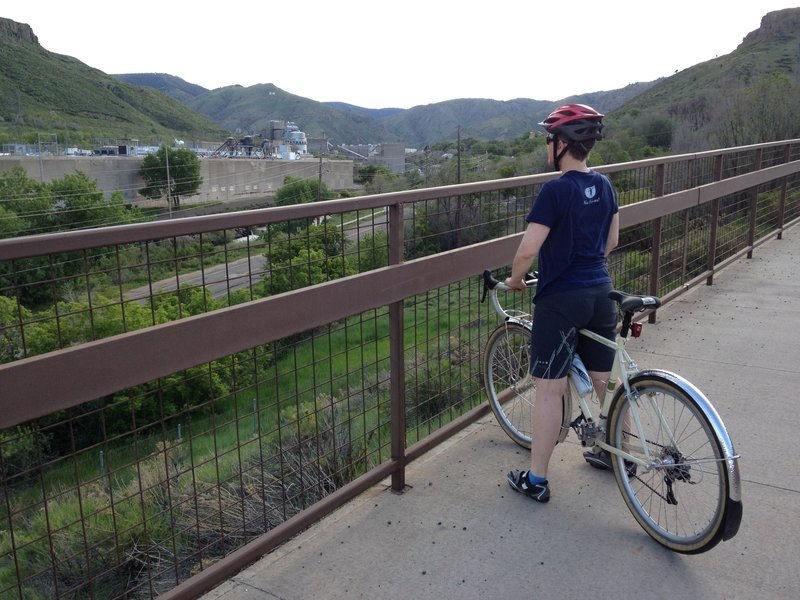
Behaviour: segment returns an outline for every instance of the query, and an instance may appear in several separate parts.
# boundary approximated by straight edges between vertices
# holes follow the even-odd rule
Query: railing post
[[[391,445],[391,458],[396,467],[392,472],[391,485],[393,491],[401,492],[405,486],[406,447],[405,432],[405,375],[404,352],[404,303],[402,300],[389,305],[390,337],[390,365],[391,377],[390,381],[391,399],[390,411]],[[389,264],[402,264],[404,255],[403,222],[403,203],[391,204],[388,211],[389,225]]]
[[[782,239],[782,234],[785,221],[785,208],[788,177],[784,177],[782,181],[780,195],[778,211],[778,230],[777,239]],[[788,163],[790,159],[790,147],[787,143],[784,149],[783,163]]]
[[[755,243],[756,235],[756,229],[758,202],[758,192],[759,186],[754,186],[750,192],[750,212],[748,236],[748,245],[750,248],[747,254],[747,258],[751,259],[753,255],[753,247]],[[760,147],[755,150],[754,163],[754,170],[758,170],[761,168],[762,150]]]
[[[684,226],[681,271],[681,279],[685,281],[688,268],[689,242],[690,222],[690,210],[688,209],[684,211]],[[694,173],[695,159],[690,159],[687,163],[687,174],[686,172],[688,188],[694,187]],[[665,188],[662,192],[666,192]]]
[[[710,230],[707,268],[710,273],[706,280],[706,285],[713,285],[713,280],[716,257],[717,245],[721,203],[719,198],[715,198],[711,203]],[[721,178],[722,172],[722,156],[719,155],[715,157],[713,180],[718,182]]]
[[[662,217],[657,217],[653,222],[653,242],[651,252],[650,293],[655,296],[658,295],[658,286],[660,271],[661,237],[662,221]],[[662,163],[656,166],[655,197],[663,196],[665,183],[665,165]],[[648,320],[649,323],[655,323],[656,319],[656,311],[652,311],[649,315]]]
[[[688,268],[689,242],[690,224],[690,210],[686,209],[684,212],[683,227],[683,245],[682,250],[681,273],[681,279],[685,281]]]

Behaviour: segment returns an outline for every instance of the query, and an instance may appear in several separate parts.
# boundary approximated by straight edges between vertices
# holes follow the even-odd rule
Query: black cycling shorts
[[[536,300],[534,311],[531,347],[531,374],[535,377],[545,379],[559,379],[567,376],[574,352],[578,352],[587,370],[604,372],[611,370],[615,354],[614,350],[577,333],[579,329],[588,329],[610,340],[615,340],[617,320],[617,306],[607,295],[612,289],[611,283],[550,294]]]

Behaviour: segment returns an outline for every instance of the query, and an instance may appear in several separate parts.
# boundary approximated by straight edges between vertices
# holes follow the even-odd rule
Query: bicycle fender
[[[516,317],[512,317],[505,320],[506,323],[519,325],[526,329],[530,332],[532,332],[532,322],[528,320],[521,319]]]
[[[723,541],[726,541],[735,536],[739,529],[741,522],[743,509],[741,501],[734,501],[729,498],[727,502],[726,519],[722,536]]]
[[[741,479],[738,466],[738,457],[735,452],[731,439],[719,414],[703,393],[693,384],[679,375],[665,370],[655,369],[639,371],[635,376],[630,378],[630,384],[634,386],[637,380],[648,378],[660,378],[685,392],[703,411],[722,446],[722,451],[729,477],[729,500],[736,503],[741,503]],[[739,508],[739,515],[741,515],[741,508]]]

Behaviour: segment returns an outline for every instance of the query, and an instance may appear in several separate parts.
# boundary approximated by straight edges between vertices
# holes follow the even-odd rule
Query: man
[[[561,421],[561,399],[567,388],[567,376],[575,351],[579,353],[599,394],[603,393],[614,358],[614,351],[577,333],[585,327],[613,341],[617,322],[616,306],[608,297],[613,285],[604,260],[618,243],[619,224],[617,194],[608,178],[588,168],[587,158],[596,141],[602,138],[603,115],[590,107],[578,104],[569,104],[557,108],[540,125],[546,130],[548,161],[562,176],[543,185],[527,218],[528,225],[513,260],[511,276],[504,282],[517,292],[525,289],[523,278],[538,257],[539,279],[535,295],[531,352],[531,373],[535,380],[536,395],[532,418],[532,440],[530,470],[511,470],[507,479],[513,489],[541,502],[549,501],[548,465],[559,433]],[[609,457],[585,453],[586,459],[594,466],[605,467]]]

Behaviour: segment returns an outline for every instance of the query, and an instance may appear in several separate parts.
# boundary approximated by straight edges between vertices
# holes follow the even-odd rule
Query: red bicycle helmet
[[[605,116],[589,106],[580,104],[567,104],[556,108],[545,120],[538,124],[548,132],[559,136],[569,141],[580,142],[602,139],[602,118]]]

